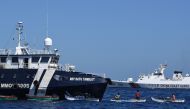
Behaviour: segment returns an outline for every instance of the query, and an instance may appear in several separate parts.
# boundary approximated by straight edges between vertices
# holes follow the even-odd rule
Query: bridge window
[[[41,57],[32,57],[32,62],[34,63],[38,63],[40,58]]]
[[[51,62],[52,63],[58,63],[58,59],[59,61],[58,57],[52,57]]]
[[[42,57],[41,62],[42,63],[48,63],[50,57]]]
[[[1,62],[2,63],[6,63],[7,59],[7,57],[2,57],[0,58]]]
[[[12,63],[18,63],[18,57],[12,57]]]

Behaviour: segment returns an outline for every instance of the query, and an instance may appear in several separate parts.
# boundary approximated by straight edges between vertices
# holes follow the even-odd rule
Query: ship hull
[[[59,96],[60,100],[65,99],[65,94],[68,93],[73,96],[86,96],[90,98],[96,98],[100,100],[102,99],[108,83],[109,83],[109,79],[108,79],[98,76],[90,74],[87,74],[79,72],[75,72],[57,71],[59,70],[52,71],[42,70],[40,76],[39,69],[0,69],[0,95],[13,95],[17,97],[19,98],[17,99],[27,99],[26,95],[37,96],[55,96],[53,95]],[[33,82],[37,80],[37,83]],[[51,75],[47,73],[52,73]]]
[[[112,84],[108,85],[108,87],[114,87],[112,88],[121,87],[125,87],[129,88],[130,87],[129,82],[125,81],[120,81],[112,80]]]
[[[142,88],[157,89],[190,89],[190,84],[167,84],[169,83],[163,84],[154,84],[148,83],[150,84],[146,83],[130,83],[130,86],[133,88]]]

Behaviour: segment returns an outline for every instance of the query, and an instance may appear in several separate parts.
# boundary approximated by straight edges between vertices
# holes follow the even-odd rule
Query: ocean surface
[[[109,100],[113,97],[113,96],[119,92],[121,94],[121,98],[124,99],[129,99],[134,97],[134,93],[135,93],[137,89],[127,88],[107,88],[103,99],[101,102],[85,101],[65,101],[67,100],[59,101],[12,101],[0,101],[0,109],[190,109],[190,90],[182,90],[166,89],[162,90],[158,89],[139,89],[142,95],[142,98],[146,98],[147,101],[144,103],[139,103],[113,102]],[[176,98],[183,98],[187,101],[184,103],[157,103],[152,101],[150,97],[152,96],[156,97],[159,96],[166,97],[171,96],[171,95],[173,92],[176,96]]]

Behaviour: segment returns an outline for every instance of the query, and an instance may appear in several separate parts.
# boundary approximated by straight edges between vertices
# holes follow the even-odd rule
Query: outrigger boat
[[[151,97],[152,101],[154,101],[160,103],[168,102],[179,103],[184,103],[185,101],[185,99],[179,99],[173,100],[169,97],[164,98],[162,97],[154,98],[156,97]]]
[[[84,101],[82,100],[89,101],[95,101],[99,102],[99,99],[93,98],[88,98],[84,96],[76,96],[72,97],[74,96],[65,95],[65,99],[71,101]]]
[[[146,102],[146,99],[133,99],[123,100],[125,99],[121,100],[123,99],[118,100],[114,99],[109,100],[115,102]]]
[[[0,95],[0,100],[16,100],[19,99],[15,96],[8,96]]]
[[[35,96],[27,95],[25,96],[27,96],[27,100],[40,101],[52,101],[59,100],[59,97],[57,96],[37,96],[33,95]]]

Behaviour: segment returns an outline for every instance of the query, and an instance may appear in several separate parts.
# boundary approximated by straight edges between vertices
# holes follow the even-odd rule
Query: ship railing
[[[58,65],[57,69],[60,70],[70,72],[76,72],[75,66],[70,64],[66,64],[62,65],[63,64],[58,64]]]
[[[29,54],[58,54],[54,51],[50,50],[38,50],[30,49],[29,52]]]
[[[105,73],[98,73],[90,72],[92,73],[87,73],[95,76],[99,76],[105,78],[106,78]]]
[[[39,50],[29,49],[28,52],[30,54],[54,54],[58,55],[58,53],[54,50]],[[0,49],[0,55],[14,55],[15,54],[15,50],[7,49]]]
[[[64,71],[64,66],[61,64],[57,64],[57,69],[63,71]]]
[[[75,70],[69,70],[65,67],[69,64],[61,65],[63,64],[56,64],[56,67],[58,70],[72,72],[76,72],[76,68]],[[89,75],[93,75],[96,76],[94,75],[106,78],[105,75],[105,73],[99,74],[91,72],[89,73],[85,74],[87,73],[84,74],[88,75],[91,74]],[[50,66],[49,65],[49,67],[50,67]],[[82,72],[81,71],[81,73],[82,73]]]
[[[53,68],[58,69],[58,65],[55,63],[52,64],[51,62],[48,66],[48,68]]]
[[[14,50],[6,49],[0,49],[0,55],[8,55],[16,53],[12,51]]]

